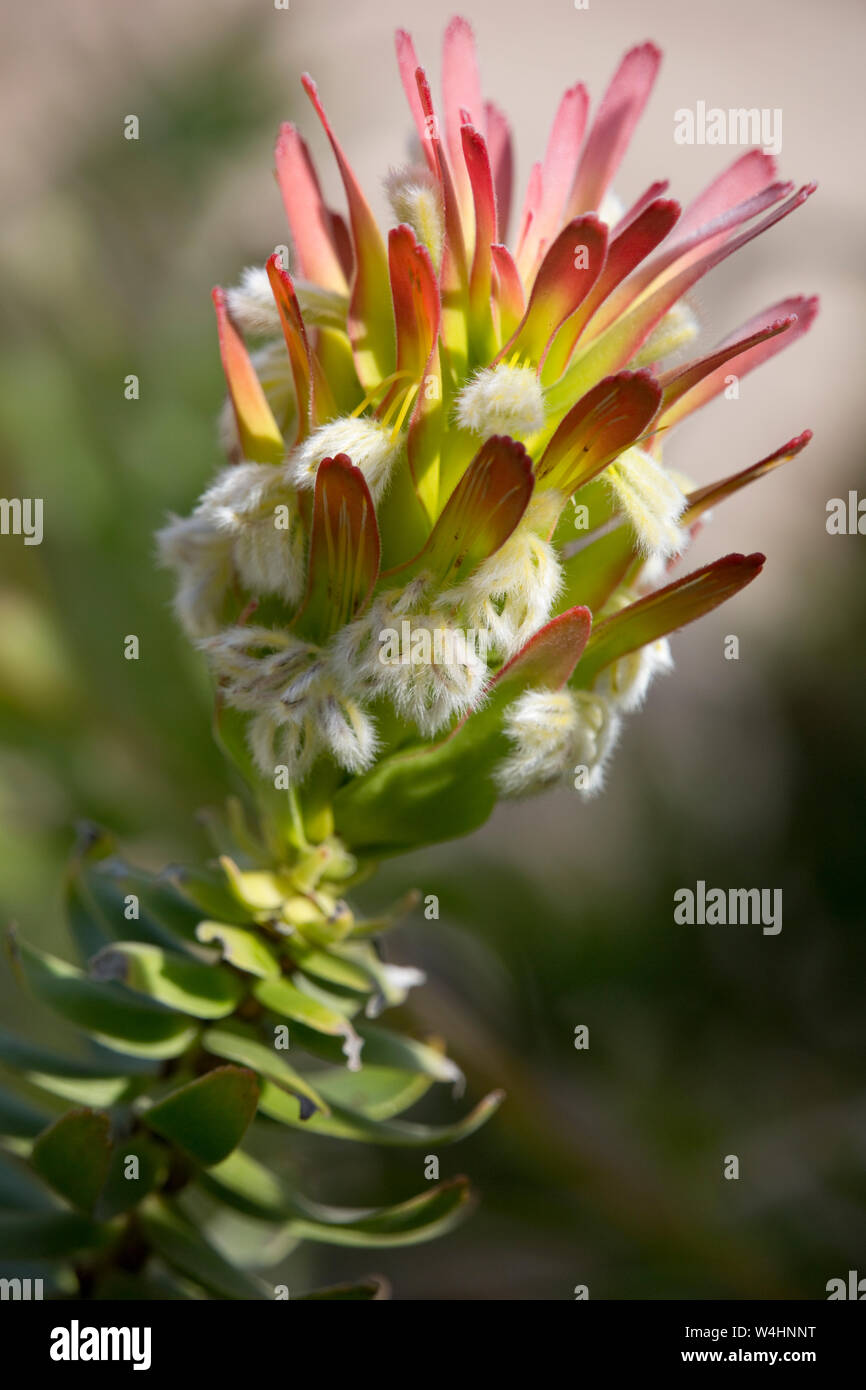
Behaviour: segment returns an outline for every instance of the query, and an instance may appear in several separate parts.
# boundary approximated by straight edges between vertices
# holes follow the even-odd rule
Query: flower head
[[[764,557],[731,555],[680,578],[669,573],[711,507],[803,449],[808,433],[720,482],[697,488],[670,470],[665,458],[672,432],[686,416],[805,332],[816,313],[816,301],[796,296],[765,309],[706,354],[681,360],[701,328],[687,295],[706,273],[803,204],[814,189],[778,182],[774,160],[757,149],[739,157],[684,209],[654,182],[624,211],[611,186],[656,77],[661,55],[651,42],[627,52],[593,115],[584,86],[570,87],[557,109],[543,159],[534,165],[518,217],[512,222],[513,159],[509,126],[498,108],[482,100],[470,26],[454,19],[445,35],[442,108],[437,109],[408,33],[397,33],[398,64],[417,138],[417,159],[385,179],[395,223],[383,237],[310,77],[302,83],[334,152],[345,194],[347,218],[326,206],[306,144],[294,124],[280,129],[275,163],[292,239],[291,270],[275,255],[214,300],[231,410],[225,433],[231,462],[186,521],[173,520],[160,537],[163,558],[178,574],[177,616],[211,661],[222,709],[234,710],[262,778],[281,763],[354,844],[379,853],[460,832],[488,814],[498,795],[520,795],[585,768],[582,790],[596,791],[623,714],[640,705],[655,674],[672,666],[667,635],[735,594],[758,574]],[[383,660],[389,633],[408,644]]]

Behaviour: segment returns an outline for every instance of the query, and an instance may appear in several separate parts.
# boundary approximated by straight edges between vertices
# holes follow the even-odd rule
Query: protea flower
[[[325,205],[306,144],[293,124],[281,127],[275,164],[294,249],[290,273],[278,252],[215,300],[230,403],[224,422],[230,461],[191,516],[162,532],[162,553],[179,574],[178,617],[211,662],[223,706],[242,714],[246,742],[262,779],[284,778],[354,850],[375,855],[466,832],[487,815],[498,797],[524,794],[568,775],[586,794],[597,790],[623,713],[639,705],[655,672],[671,667],[667,634],[730,597],[758,574],[764,557],[732,555],[667,584],[666,568],[680,557],[710,507],[804,447],[806,433],[740,474],[701,487],[665,467],[662,445],[682,418],[806,331],[816,302],[796,296],[762,311],[707,355],[682,364],[679,351],[699,330],[687,293],[714,266],[801,205],[812,191],[777,181],[774,159],[756,149],[735,160],[684,212],[657,181],[623,212],[610,188],[655,79],[661,55],[652,43],[628,51],[589,125],[587,90],[576,84],[560,101],[543,161],[534,166],[511,244],[512,156],[509,128],[498,108],[482,100],[471,28],[457,18],[445,33],[442,110],[438,113],[408,33],[397,33],[398,64],[415,127],[415,157],[385,180],[396,225],[383,237],[309,76],[302,83],[333,148],[346,194],[348,221]],[[249,354],[242,335],[260,340]]]
[[[588,96],[580,84],[565,93],[510,242],[511,137],[501,112],[481,99],[470,27],[456,19],[446,31],[441,115],[407,33],[397,34],[398,61],[417,135],[414,160],[386,177],[395,224],[384,239],[308,77],[302,82],[333,147],[345,189],[349,223],[325,205],[305,142],[292,124],[280,129],[275,160],[293,245],[289,267],[278,250],[231,291],[213,293],[229,400],[223,423],[229,461],[187,520],[173,519],[160,536],[161,557],[178,572],[177,614],[216,676],[218,736],[257,799],[257,816],[235,799],[212,825],[218,858],[204,870],[172,868],[155,877],[124,866],[103,833],[89,832],[69,873],[70,924],[86,970],[20,945],[16,954],[31,988],[92,1041],[88,1056],[75,1060],[0,1037],[0,1059],[22,1072],[39,1103],[11,1106],[11,1165],[26,1161],[55,1193],[53,1207],[25,1184],[22,1217],[0,1222],[6,1256],[57,1260],[56,1288],[88,1296],[273,1298],[274,1286],[231,1264],[199,1230],[203,1196],[233,1207],[274,1235],[260,1243],[263,1266],[299,1239],[382,1246],[427,1238],[449,1227],[466,1209],[467,1185],[457,1178],[380,1211],[321,1208],[295,1192],[251,1151],[268,1122],[362,1142],[437,1146],[472,1132],[499,1104],[497,1092],[452,1125],[436,1128],[398,1118],[435,1082],[458,1083],[462,1074],[435,1040],[417,1041],[369,1021],[422,981],[419,971],[385,962],[380,939],[398,913],[359,919],[343,895],[385,855],[471,831],[503,796],[525,795],[567,776],[584,793],[596,792],[623,713],[638,707],[655,673],[671,667],[667,635],[732,596],[760,572],[763,556],[729,555],[680,579],[667,575],[712,507],[802,449],[808,433],[717,483],[699,486],[666,468],[662,445],[682,418],[809,328],[816,302],[794,296],[756,315],[709,354],[683,364],[678,353],[699,330],[685,296],[707,271],[799,206],[812,191],[777,182],[773,160],[757,150],[739,157],[685,211],[655,182],[623,213],[610,188],[657,71],[660,53],[649,43],[627,53],[588,127]],[[375,1281],[337,1296],[378,1296]]]

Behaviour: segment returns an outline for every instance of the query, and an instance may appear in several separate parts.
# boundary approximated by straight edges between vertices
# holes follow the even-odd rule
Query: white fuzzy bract
[[[591,794],[601,787],[604,764],[617,737],[619,721],[605,700],[591,692],[563,690],[528,689],[505,711],[504,728],[513,750],[498,766],[493,776],[502,795],[517,796],[540,790],[567,776],[582,771],[581,790]]]
[[[504,362],[495,366],[480,369],[458,395],[456,403],[456,420],[461,427],[479,435],[505,434],[520,437],[534,434],[543,427],[545,416],[542,389],[534,370],[528,367],[511,366]]]
[[[513,655],[548,619],[562,584],[561,566],[555,549],[544,537],[553,521],[558,500],[548,491],[533,497],[524,516],[510,537],[457,588],[442,595],[440,601],[457,609],[469,627],[487,629],[491,651],[506,659]]]
[[[684,494],[661,464],[643,449],[633,446],[625,451],[605,471],[603,476],[609,487],[616,507],[623,513],[633,528],[641,551],[647,555],[669,556],[678,552],[684,542],[677,523],[687,503]]]
[[[403,445],[399,435],[393,438],[389,428],[372,418],[341,417],[317,429],[293,451],[288,464],[296,487],[310,489],[314,487],[318,468],[323,459],[344,453],[363,473],[372,497],[375,502],[386,489],[392,469],[401,454]]]
[[[644,702],[651,683],[656,675],[671,672],[674,664],[668,640],[663,638],[619,659],[604,670],[595,682],[594,691],[605,696],[615,708],[624,712],[630,712],[636,709]]]
[[[441,196],[432,176],[425,167],[413,166],[408,168],[392,170],[385,181],[386,192],[393,212],[399,223],[407,224],[413,231],[417,240],[429,251],[434,268],[438,270],[440,264],[445,234],[444,217]]]

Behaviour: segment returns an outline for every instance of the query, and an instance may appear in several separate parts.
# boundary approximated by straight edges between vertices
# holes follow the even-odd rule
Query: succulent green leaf
[[[298,1097],[307,1101],[310,1108],[327,1112],[328,1106],[322,1095],[285,1061],[281,1053],[249,1036],[239,1029],[228,1027],[209,1029],[202,1038],[203,1045],[213,1054],[228,1061],[250,1068]]]
[[[35,1178],[23,1159],[11,1154],[0,1152],[0,1209],[15,1211],[50,1211],[56,1209],[57,1204],[44,1185]]]
[[[206,1166],[220,1162],[237,1146],[254,1116],[258,1097],[258,1080],[251,1070],[227,1064],[183,1086],[145,1112],[143,1119],[147,1126],[181,1148],[198,1162]]]
[[[237,1148],[232,1154],[200,1175],[199,1183],[205,1190],[249,1217],[273,1222],[285,1220],[292,1212],[287,1194],[277,1177],[250,1155]]]
[[[0,1090],[0,1135],[11,1138],[29,1139],[39,1134],[52,1119],[52,1115],[48,1112],[39,1109],[23,1099],[4,1090]]]
[[[104,949],[90,963],[90,978],[106,981],[114,980],[164,1005],[196,1018],[208,1019],[225,1017],[235,1011],[245,992],[243,983],[228,971],[215,965],[206,965],[167,952],[158,946],[141,943],[121,942]]]
[[[300,1122],[295,1100],[269,1082],[265,1082],[259,1104],[260,1111],[268,1117],[296,1128],[303,1126],[310,1131],[335,1138],[400,1147],[409,1147],[426,1144],[455,1142],[474,1133],[498,1108],[505,1095],[501,1092],[492,1092],[463,1118],[448,1125],[436,1126],[398,1120],[375,1121],[358,1113],[332,1105],[330,1115],[315,1114],[308,1121]]]
[[[109,1229],[78,1213],[63,1211],[50,1212],[0,1213],[0,1247],[5,1259],[37,1260],[70,1257],[82,1251],[98,1249],[112,1237]]]
[[[168,1168],[168,1152],[162,1144],[146,1133],[140,1132],[118,1139],[112,1152],[106,1180],[96,1206],[96,1214],[103,1219],[109,1219],[136,1206],[166,1179]],[[133,1158],[138,1161],[134,1169],[129,1160]],[[137,1176],[131,1175],[137,1168]]]
[[[468,1212],[472,1199],[467,1178],[457,1177],[403,1203],[378,1209],[352,1211],[318,1205],[296,1197],[293,1201],[300,1206],[301,1214],[290,1223],[293,1233],[304,1239],[326,1244],[385,1248],[417,1244],[444,1234],[458,1224]]]
[[[103,1113],[87,1109],[69,1111],[39,1136],[31,1151],[31,1163],[34,1169],[49,1185],[72,1205],[87,1214],[91,1213],[107,1177],[111,1154],[109,1117]]]
[[[201,921],[196,930],[197,939],[204,944],[212,944],[219,947],[224,960],[240,971],[263,979],[278,978],[280,974],[279,960],[260,934],[254,931],[214,921]]]
[[[359,1071],[351,1072],[344,1067],[317,1073],[316,1079],[319,1090],[329,1101],[340,1107],[360,1113],[373,1120],[389,1119],[406,1111],[428,1092],[434,1079],[421,1073],[369,1065],[365,1063]]]
[[[148,1198],[138,1217],[146,1237],[169,1266],[191,1279],[218,1298],[244,1301],[263,1300],[268,1296],[263,1284],[232,1265],[198,1233],[190,1221],[175,1208],[157,1198]]]
[[[22,942],[18,948],[24,973],[33,992],[62,1016],[90,1034],[106,1047],[143,1057],[170,1058],[184,1052],[195,1036],[195,1030],[185,1018],[162,1007],[145,1004],[120,986],[91,980],[76,968],[47,953],[40,952]]]
[[[353,1031],[345,1016],[333,1009],[329,1008],[299,989],[286,978],[262,981],[254,987],[253,993],[258,1002],[274,1014],[289,1021],[301,1023],[316,1032],[336,1037],[350,1035]]]
[[[437,1082],[449,1082],[456,1086],[462,1085],[464,1078],[460,1068],[445,1054],[443,1045],[437,1041],[421,1042],[389,1030],[362,1022],[357,1025],[357,1031],[363,1046],[363,1065],[383,1066],[424,1073]],[[308,1028],[296,1021],[292,1030],[292,1039],[298,1046],[327,1061],[339,1065],[343,1060],[342,1045],[338,1040]]]

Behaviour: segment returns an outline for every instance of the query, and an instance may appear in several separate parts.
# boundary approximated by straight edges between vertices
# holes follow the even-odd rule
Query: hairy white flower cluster
[[[344,453],[363,474],[373,500],[377,502],[386,489],[394,466],[402,454],[404,444],[399,434],[395,436],[390,429],[371,417],[345,417],[331,421],[316,430],[294,450],[290,457],[288,467],[295,485],[302,489],[314,489],[318,466],[324,458]]]
[[[178,575],[175,609],[185,631],[194,639],[217,632],[224,601],[234,579],[257,596],[273,594],[294,605],[301,598],[304,582],[304,538],[292,482],[284,469],[265,464],[245,463],[223,469],[188,519],[173,517],[157,537],[160,559]]]
[[[261,773],[272,778],[277,767],[285,765],[292,780],[305,776],[319,753],[327,753],[348,772],[360,772],[372,765],[378,748],[374,721],[344,685],[330,653],[285,631],[238,625],[201,640],[198,645],[206,653],[228,704],[253,714],[249,732],[250,747]]]
[[[467,626],[487,630],[491,651],[505,659],[510,658],[548,620],[562,586],[562,571],[555,547],[543,537],[549,532],[561,500],[548,491],[533,496],[523,517],[511,536],[458,587],[442,595],[441,602],[452,606],[461,613]]]
[[[359,682],[369,699],[388,698],[401,718],[414,723],[425,738],[434,736],[482,702],[488,671],[484,652],[441,612],[410,612],[406,591],[398,591],[380,596],[364,616],[346,627],[334,640],[335,655],[344,678]],[[400,660],[383,645],[382,636],[396,631],[401,637]],[[404,624],[409,626],[404,639]]]
[[[591,691],[528,689],[506,711],[504,727],[513,749],[497,768],[495,778],[499,791],[506,796],[517,796],[541,790],[568,775],[575,776],[575,785],[589,795],[601,788],[606,761],[615,744],[619,729],[619,718],[609,702]]]
[[[429,252],[434,269],[438,270],[440,266],[445,236],[444,214],[440,192],[429,170],[425,166],[414,165],[407,168],[391,170],[385,182],[385,189],[390,205],[398,223],[408,225],[412,230],[418,242],[425,246]]]
[[[624,514],[634,531],[641,550],[645,555],[666,557],[677,553],[683,548],[684,538],[677,524],[686,506],[686,498],[672,475],[645,450],[633,445],[605,469],[603,476],[608,485],[616,507]]]
[[[542,428],[545,418],[544,399],[541,385],[534,369],[500,362],[496,366],[481,368],[460,391],[456,403],[456,420],[462,428],[481,436],[503,434],[521,438],[530,436]]]

